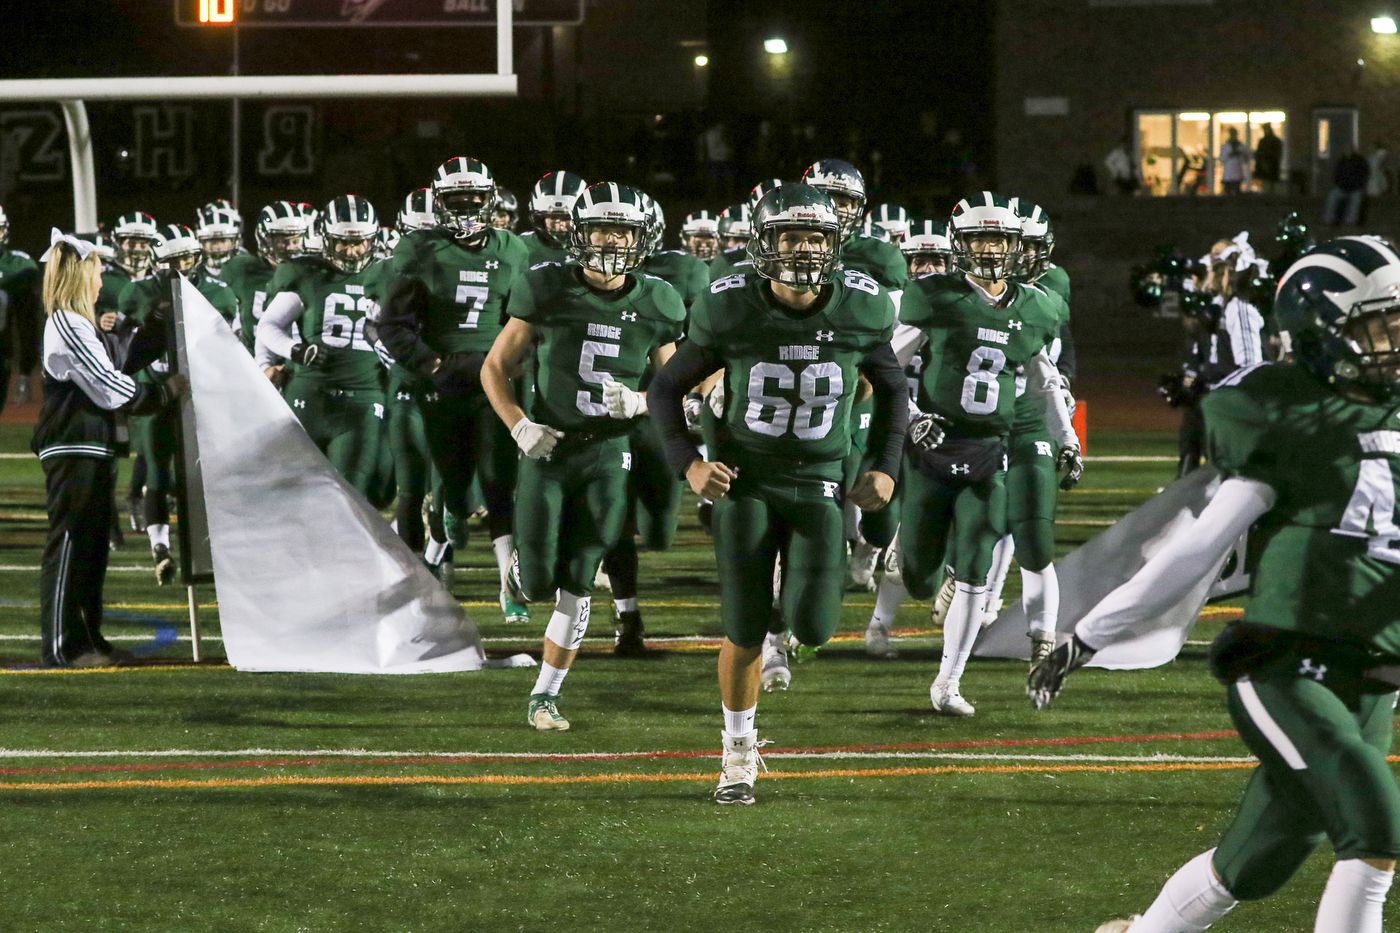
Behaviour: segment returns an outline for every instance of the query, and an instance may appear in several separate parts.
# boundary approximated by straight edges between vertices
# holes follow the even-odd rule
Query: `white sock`
[[[989,609],[994,608],[1001,599],[1014,555],[1014,540],[1012,535],[1007,534],[998,541],[994,548],[992,565],[988,580],[988,595],[987,604]]]
[[[1055,634],[1057,625],[1059,602],[1059,588],[1056,570],[1052,562],[1039,572],[1032,571],[1022,568],[1021,577],[1023,590],[1022,604],[1031,633]]]
[[[1168,880],[1151,906],[1129,929],[1129,933],[1201,933],[1229,912],[1238,903],[1216,877],[1211,862],[1215,848],[1197,856],[1183,866]]]
[[[939,670],[935,682],[958,684],[981,628],[980,623],[980,614],[986,591],[984,586],[956,582],[954,596],[944,620],[943,647]]]
[[[631,598],[617,599],[614,600],[615,609],[617,613],[632,612],[638,611],[638,605],[636,596]]]
[[[563,682],[569,671],[568,668],[556,668],[546,662],[542,662],[540,671],[531,694],[541,694],[558,695]]]
[[[513,539],[511,535],[503,535],[492,540],[492,546],[498,566],[500,581],[500,587],[502,591],[508,591],[507,580],[513,560]]]
[[[425,546],[424,555],[425,561],[429,564],[435,566],[441,563],[444,558],[449,546],[448,542],[444,541],[438,541],[432,538],[430,533]]]
[[[1376,868],[1359,859],[1348,859],[1336,862],[1330,875],[1320,902],[1315,927],[1315,933],[1333,933],[1338,930],[1350,933],[1382,933],[1382,916],[1385,899],[1394,877],[1394,872]]]
[[[722,704],[724,723],[724,732],[726,736],[737,737],[749,734],[755,731],[756,705],[744,710],[735,711]]]
[[[152,549],[158,545],[170,546],[170,526],[167,524],[148,524],[146,530]]]
[[[874,610],[869,624],[888,629],[892,628],[898,609],[909,593],[902,583],[891,581],[887,577],[881,579],[878,585]]]

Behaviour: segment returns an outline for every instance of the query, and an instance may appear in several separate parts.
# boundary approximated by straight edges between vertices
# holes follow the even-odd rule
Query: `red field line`
[[[229,769],[275,767],[320,767],[340,764],[389,766],[401,764],[512,763],[581,763],[629,760],[699,759],[714,757],[713,750],[658,750],[652,751],[581,755],[564,753],[533,756],[528,759],[507,755],[475,754],[418,757],[344,756],[240,759],[228,761],[158,762],[50,767],[0,768],[0,776],[30,776],[50,774],[133,773],[168,771],[207,771]],[[775,752],[798,754],[963,750],[980,748],[1051,747],[1161,741],[1209,740],[1234,738],[1236,733],[1228,730],[1215,732],[1045,738],[974,740],[943,742],[771,748]]]

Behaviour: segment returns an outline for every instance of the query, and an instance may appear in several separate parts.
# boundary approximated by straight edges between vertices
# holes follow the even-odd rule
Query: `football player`
[[[523,233],[521,237],[528,249],[531,266],[543,261],[561,262],[566,261],[574,203],[587,185],[584,179],[568,171],[553,171],[540,178],[533,187],[530,195],[529,212],[532,230]]]
[[[1027,366],[1027,377],[1042,391],[1048,378],[1059,384],[1045,350],[1057,335],[1063,312],[1060,297],[1013,278],[1019,267],[1022,222],[1008,199],[986,192],[957,203],[949,223],[958,272],[916,279],[906,293],[895,348],[905,364],[927,342],[918,406],[921,414],[911,420],[910,436],[917,446],[905,475],[899,532],[903,583],[917,599],[931,599],[952,531],[955,594],[944,621],[943,651],[938,674],[929,691],[935,712],[968,717],[976,711],[960,694],[960,679],[980,628],[993,549],[1001,536],[1005,505],[1005,440],[1013,419],[1017,368]],[[1061,424],[1069,422],[1060,402]]]
[[[1021,567],[1022,599],[1031,639],[1030,662],[1035,665],[1054,649],[1059,603],[1059,584],[1054,564],[1056,489],[1070,490],[1083,474],[1083,460],[1076,436],[1054,437],[1048,427],[1044,395],[1027,390],[1025,374],[1018,376],[1014,418],[1009,437],[1005,523],[1008,533],[996,544],[984,620],[988,625],[1000,611],[1001,594],[1014,553]],[[1069,278],[1062,268],[1049,262],[1054,240],[1049,218],[1039,206],[1017,198],[1012,202],[1022,220],[1021,280],[1038,285],[1060,297],[1063,315],[1058,334],[1069,334]],[[1058,335],[1046,350],[1058,370],[1065,339]],[[1060,390],[1068,394],[1068,381],[1061,372]],[[1073,411],[1073,400],[1066,395],[1066,410]]]
[[[377,475],[385,411],[383,368],[375,352],[378,282],[376,277],[384,267],[374,265],[373,248],[380,224],[371,202],[354,195],[343,195],[331,201],[319,216],[323,255],[298,257],[279,265],[268,286],[269,300],[256,329],[255,358],[270,378],[278,377],[276,359],[287,359],[298,365],[282,392],[309,436],[349,484],[368,497]]]
[[[416,377],[415,401],[422,415],[427,441],[441,483],[446,535],[452,548],[463,549],[470,515],[469,492],[474,478],[479,478],[500,585],[499,603],[506,622],[528,622],[528,609],[511,582],[513,502],[519,456],[509,433],[493,415],[480,378],[483,361],[507,319],[505,309],[514,285],[530,263],[529,249],[516,234],[490,225],[497,188],[490,167],[471,157],[453,157],[439,166],[434,177],[432,204],[438,224],[432,229],[412,232],[403,237],[390,264],[389,291],[379,330],[385,346],[395,360]],[[441,560],[452,559],[451,550]]]
[[[899,248],[911,231],[911,221],[907,210],[902,206],[889,203],[881,203],[872,208],[866,216],[866,220],[871,226],[883,231],[885,239]]]
[[[710,263],[710,281],[713,282],[731,273],[735,264],[749,261],[746,245],[744,249],[729,248],[715,256]],[[744,208],[750,217],[759,201],[770,191],[782,185],[781,180],[775,178],[761,181],[752,188],[744,204]]]
[[[516,228],[519,215],[519,205],[517,196],[510,190],[502,186],[497,186],[496,199],[493,208],[491,222],[494,227],[514,232]]]
[[[948,235],[946,220],[925,220],[912,224],[910,236],[900,244],[900,250],[905,259],[909,277],[913,278],[928,274],[945,274],[952,271],[952,247]]]
[[[682,226],[681,249],[700,260],[707,263],[714,259],[717,254],[719,241],[718,218],[708,210],[699,210],[685,216]]]
[[[391,258],[401,236],[395,228],[386,226],[380,228],[376,236],[374,250],[374,257],[378,262]]]
[[[751,237],[751,226],[749,209],[746,204],[741,203],[730,206],[720,213],[718,226],[719,234],[719,245],[721,253],[729,253],[733,251],[746,251],[742,253],[736,253],[734,262],[746,257],[747,243]]]
[[[184,275],[230,324],[238,318],[238,308],[232,289],[204,268],[202,247],[193,229],[176,223],[158,228],[152,255],[157,267],[172,274],[150,276],[130,282],[122,292],[117,306],[123,321],[120,327],[143,326],[165,316],[158,307],[171,301],[171,275]],[[164,586],[174,580],[175,566],[170,553],[170,514],[168,496],[173,487],[173,459],[177,452],[179,407],[173,400],[152,414],[130,417],[128,423],[132,447],[146,464],[142,511],[144,527],[150,543],[157,583]],[[169,361],[162,358],[136,375],[138,383],[159,385],[169,377]]]
[[[1261,899],[1279,890],[1325,838],[1337,858],[1316,912],[1315,930],[1381,933],[1384,903],[1400,851],[1400,791],[1388,759],[1400,676],[1400,624],[1394,609],[1400,590],[1396,502],[1400,492],[1400,256],[1379,237],[1343,237],[1316,247],[1284,272],[1274,309],[1298,362],[1247,366],[1228,377],[1203,399],[1210,459],[1226,478],[1198,518],[1174,531],[1148,563],[1076,625],[1075,636],[1032,672],[1028,689],[1039,707],[1058,692],[1067,674],[1155,611],[1179,602],[1249,529],[1253,586],[1241,620],[1228,625],[1211,646],[1211,671],[1226,687],[1226,707],[1243,741],[1260,762],[1218,844],[1179,868],[1142,916],[1103,924],[1103,933],[1205,930],[1241,901]]]
[[[892,496],[907,412],[901,375],[889,344],[897,313],[887,290],[854,268],[841,271],[841,222],[829,195],[802,184],[779,186],[764,197],[753,214],[752,272],[737,272],[714,283],[693,309],[688,338],[650,388],[670,464],[697,494],[715,500],[713,526],[725,636],[718,662],[724,726],[722,768],[714,799],[719,804],[752,804],[759,763],[755,722],[764,647],[773,613],[772,582],[780,554],[784,569],[779,613],[805,645],[820,646],[839,625],[845,555],[842,535],[843,462],[851,443],[849,414],[860,373],[872,383],[878,400],[875,439],[878,457],[848,492],[865,508],[879,510]],[[704,460],[688,435],[682,400],[690,388],[721,369],[725,371],[725,402],[715,443]]]
[[[257,325],[262,316],[269,293],[268,287],[277,268],[283,263],[302,252],[306,230],[305,218],[290,201],[278,201],[263,207],[259,213],[255,229],[256,254],[243,252],[235,253],[221,269],[219,277],[232,288],[239,307],[238,323],[235,329],[250,353],[254,349]]]
[[[239,215],[231,209],[211,204],[203,207],[197,212],[194,230],[203,251],[202,267],[210,274],[217,276],[230,258],[241,251],[242,221]]]
[[[590,186],[575,201],[569,243],[571,262],[538,264],[518,281],[508,307],[511,316],[491,350],[480,377],[493,408],[523,454],[516,498],[517,581],[529,600],[558,595],[545,633],[541,669],[527,705],[527,723],[539,731],[558,731],[570,728],[558,707],[560,690],[589,624],[592,584],[604,555],[616,545],[626,517],[628,477],[633,462],[627,437],[638,418],[648,413],[647,395],[638,389],[648,363],[664,365],[682,332],[686,312],[679,294],[663,280],[636,273],[650,248],[651,224],[640,193],[624,184],[603,183]],[[535,357],[536,388],[522,408],[512,384],[527,354]]]
[[[8,389],[13,348],[17,348],[18,369],[22,382],[26,381],[37,362],[37,349],[42,331],[41,273],[37,264],[27,253],[10,247],[10,221],[0,205],[0,412],[4,407]]]
[[[432,188],[417,188],[407,195],[396,217],[395,228],[402,237],[414,231],[433,229],[437,224],[437,219],[433,209]]]

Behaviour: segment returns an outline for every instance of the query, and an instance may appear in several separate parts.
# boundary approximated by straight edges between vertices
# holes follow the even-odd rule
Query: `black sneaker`
[[[1093,657],[1096,651],[1075,635],[1069,641],[1059,645],[1031,669],[1027,683],[1027,693],[1036,709],[1041,710],[1047,708],[1050,703],[1061,691],[1069,674],[1083,666]]]
[[[617,656],[628,657],[637,657],[646,654],[647,650],[643,639],[644,627],[640,611],[618,612],[615,617],[616,630],[614,652]]]
[[[175,577],[175,566],[168,546],[161,544],[155,544],[152,549],[152,554],[157,582],[161,586],[167,585],[173,582]]]

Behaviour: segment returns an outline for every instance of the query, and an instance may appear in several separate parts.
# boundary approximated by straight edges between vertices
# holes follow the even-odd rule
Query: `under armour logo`
[[[625,470],[630,472],[632,465],[632,455],[629,451],[622,454],[622,468]]]
[[[634,311],[622,311],[620,314],[620,318],[624,321],[636,321],[638,314]]]
[[[426,395],[426,401],[430,402],[434,402],[438,401],[440,397],[439,393],[435,392],[431,392]]]
[[[1016,320],[1010,320],[1007,324],[1008,328],[1015,330],[1021,330],[1023,326],[1023,322]]]
[[[822,342],[833,342],[835,337],[835,331],[819,331],[816,334],[815,340]]]
[[[295,399],[292,404],[294,408],[299,408],[304,409],[306,405],[305,401],[301,399]]]
[[[840,487],[839,483],[831,481],[822,481],[824,497],[836,499]]]
[[[951,473],[955,475],[964,475],[970,473],[970,465],[964,463],[962,464],[955,464],[950,467]]]
[[[396,394],[396,399],[400,401],[410,401],[412,397],[411,393],[406,391],[398,391]]]
[[[1328,667],[1324,664],[1315,664],[1311,657],[1302,660],[1298,672],[1299,676],[1309,677],[1318,682],[1323,682]]]
[[[487,260],[485,263],[485,268],[489,270],[499,268],[499,261],[493,260]]]
[[[373,403],[373,413],[375,418],[382,420],[384,417],[385,409],[383,403]]]

